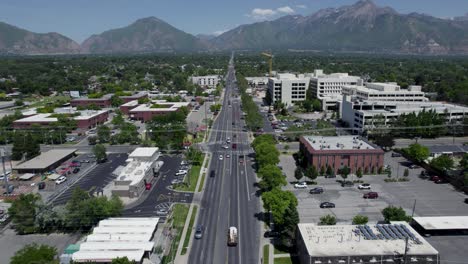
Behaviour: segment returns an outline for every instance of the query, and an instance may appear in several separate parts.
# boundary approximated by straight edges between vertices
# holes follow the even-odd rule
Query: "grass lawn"
[[[181,204],[178,204],[174,205],[172,210],[173,210],[170,220],[168,220],[168,223],[171,223],[173,228],[175,231],[175,237],[173,241],[172,240],[171,249],[169,253],[163,258],[162,263],[170,263],[172,260],[172,256],[175,255],[175,251],[177,251],[183,229],[187,216],[189,209],[189,205]]]
[[[290,257],[283,257],[281,258],[275,258],[274,260],[274,264],[292,264],[292,262]]]
[[[284,251],[280,249],[275,246],[274,247],[274,254],[287,254],[290,252]]]
[[[200,175],[200,172],[201,166],[199,165],[195,166],[192,166],[189,172],[185,178],[184,183],[185,184],[178,184],[175,188],[175,190],[191,192],[194,192],[195,190],[199,175]]]
[[[39,101],[35,98],[26,98],[25,101],[32,100],[32,105],[31,103],[30,107],[40,107],[45,106],[49,103],[53,104],[58,101],[70,101],[71,98],[68,96],[54,96],[52,97],[45,97],[41,100]]]
[[[202,176],[202,178],[198,189],[197,192],[201,192],[203,188],[206,175],[206,173],[203,173]]]
[[[265,264],[269,264],[269,246],[267,243],[265,246],[264,244],[263,251],[263,263]]]
[[[196,206],[194,206],[190,220],[188,230],[186,236],[184,240],[183,248],[181,254],[181,255],[185,255],[187,251],[187,249],[191,236],[192,231],[196,216],[198,207]]]

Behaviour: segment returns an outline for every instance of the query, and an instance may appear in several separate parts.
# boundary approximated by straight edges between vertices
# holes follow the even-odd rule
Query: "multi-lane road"
[[[258,263],[259,253],[260,223],[255,216],[260,212],[259,199],[255,194],[254,184],[256,180],[255,173],[249,160],[247,154],[251,152],[248,134],[242,131],[244,124],[240,107],[240,99],[232,96],[238,94],[235,79],[235,69],[231,59],[226,80],[226,86],[222,109],[213,126],[213,132],[208,142],[209,150],[213,155],[210,163],[208,176],[214,170],[214,177],[207,178],[197,223],[204,226],[204,238],[194,241],[190,252],[189,263],[197,264],[214,263]],[[237,227],[239,235],[238,245],[234,247],[227,247],[227,229],[232,226]],[[241,155],[246,155],[241,163]],[[235,143],[237,148],[232,148]],[[228,146],[227,150],[222,146]],[[227,143],[228,139],[232,142]]]

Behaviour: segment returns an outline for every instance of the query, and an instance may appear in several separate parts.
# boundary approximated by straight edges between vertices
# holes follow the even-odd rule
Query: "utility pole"
[[[406,264],[407,262],[407,256],[409,248],[408,247],[408,237],[406,237],[405,240],[405,249],[403,257],[403,263]]]
[[[9,193],[8,178],[6,171],[5,164],[5,149],[3,148],[1,149],[0,150],[0,154],[2,158],[3,173],[4,177],[5,189],[6,193]]]
[[[413,208],[411,216],[413,218],[415,210],[416,204],[416,200],[417,202],[416,198],[414,201]]]

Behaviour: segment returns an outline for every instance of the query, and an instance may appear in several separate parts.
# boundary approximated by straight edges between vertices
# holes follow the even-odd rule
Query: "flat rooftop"
[[[82,110],[84,111],[79,111],[80,115],[73,118],[76,120],[87,120],[105,113],[108,111],[106,110]]]
[[[51,114],[50,113],[46,113],[44,114],[37,114],[27,117],[14,121],[14,123],[34,122],[57,122],[58,120],[58,119],[54,117],[50,117]]]
[[[23,163],[19,164],[14,167],[13,166],[13,170],[24,169],[38,169],[38,170],[47,168],[53,164],[74,153],[78,150],[76,149],[53,149],[46,152],[41,153],[40,155],[30,160]]]
[[[434,217],[413,217],[413,220],[426,230],[461,230],[468,229],[468,216],[436,216]]]
[[[136,148],[129,156],[129,158],[148,157],[148,158],[153,157],[157,152],[158,154],[159,148],[157,147],[138,147],[140,148]]]
[[[357,225],[319,226],[315,224],[305,223],[299,223],[298,229],[302,236],[306,248],[310,256],[315,257],[354,256],[378,256],[400,254],[404,254],[405,248],[405,238],[386,239],[381,231],[374,225],[368,225],[369,228],[376,237],[376,239],[366,239],[370,236],[364,234]],[[405,228],[414,238],[408,238],[408,255],[438,255],[438,251],[434,248],[410,226],[405,222],[395,222],[389,225],[384,226],[398,226],[399,229]],[[384,225],[379,225],[382,229]]]
[[[134,100],[130,101],[126,103],[121,105],[122,107],[126,107],[135,106],[139,104],[138,101],[139,100]]]
[[[153,102],[155,103],[146,104],[142,104],[130,110],[131,113],[134,112],[150,111],[163,112],[171,112],[176,111],[181,107],[185,106],[186,107],[190,105],[190,103],[188,102]],[[154,104],[162,106],[163,107],[153,108],[152,109],[152,105],[156,105]]]
[[[431,153],[468,153],[468,145],[464,146],[462,145],[435,145],[431,146],[428,146],[429,149]]]
[[[365,141],[361,139],[357,136],[332,136],[328,137],[318,136],[304,136],[304,138],[313,149],[318,150],[356,150],[375,149],[375,147]]]

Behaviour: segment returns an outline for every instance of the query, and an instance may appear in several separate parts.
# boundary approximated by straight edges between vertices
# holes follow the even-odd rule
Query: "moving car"
[[[236,149],[237,148],[237,144],[235,143],[232,144],[232,149]]]
[[[236,227],[231,226],[230,228],[229,226],[227,237],[227,245],[230,246],[237,246],[238,240],[238,232]]]
[[[55,182],[57,185],[62,183],[66,181],[68,179],[64,176],[60,176]]]
[[[227,149],[229,148],[228,145],[223,145],[222,148]]]
[[[230,158],[230,154],[226,154],[226,158]]]
[[[330,202],[323,202],[320,204],[320,208],[335,208],[335,204]]]
[[[316,187],[312,189],[308,192],[311,194],[320,194],[324,192],[323,188],[321,187]]]
[[[369,192],[365,194],[364,193],[363,198],[368,199],[374,199],[378,198],[378,193],[376,192]]]
[[[300,189],[304,189],[307,188],[307,183],[305,182],[299,182],[301,183],[296,183],[294,186],[294,188]]]
[[[223,160],[223,155],[219,155],[219,160]]]
[[[362,183],[364,184],[360,184],[358,187],[358,189],[371,189],[371,185],[368,183]]]
[[[195,239],[201,239],[203,235],[203,227],[200,225],[196,227],[196,230],[194,235]]]
[[[231,141],[229,137],[226,139],[226,143],[230,143]]]
[[[211,170],[210,175],[210,177],[215,177],[215,171],[213,170]]]

